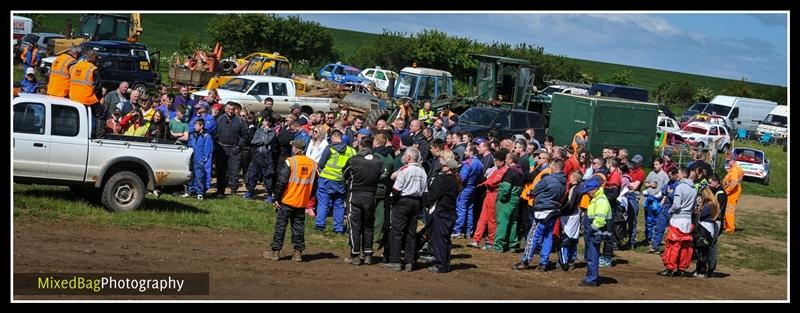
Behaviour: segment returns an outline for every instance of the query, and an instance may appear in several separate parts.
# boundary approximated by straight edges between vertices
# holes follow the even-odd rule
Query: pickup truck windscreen
[[[254,81],[252,80],[240,78],[235,78],[221,85],[218,89],[228,90],[238,92],[245,92],[253,85]]]

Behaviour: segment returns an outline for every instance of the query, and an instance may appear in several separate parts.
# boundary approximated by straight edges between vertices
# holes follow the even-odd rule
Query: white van
[[[32,32],[33,20],[29,18],[15,15],[13,18],[13,39],[18,41],[24,36]]]
[[[777,106],[776,102],[766,100],[719,95],[713,98],[710,103],[715,105],[714,110],[720,112],[710,112],[713,114],[727,117],[732,123],[735,129],[744,128],[751,132],[756,131],[759,123]]]
[[[757,129],[757,133],[760,137],[764,133],[771,133],[774,138],[786,138],[788,133],[788,106],[778,105],[770,112],[764,120],[760,121]]]

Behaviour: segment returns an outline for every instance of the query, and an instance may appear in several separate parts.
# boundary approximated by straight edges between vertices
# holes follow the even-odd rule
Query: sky
[[[468,38],[483,42],[527,43],[543,47],[546,53],[558,54],[574,58],[667,70],[732,79],[745,79],[752,82],[786,86],[788,78],[788,13],[761,13],[757,14],[731,13],[514,13],[496,13],[357,13],[298,14],[302,19],[319,22],[322,26],[380,34],[385,29],[415,34],[424,29],[438,29],[451,35]]]

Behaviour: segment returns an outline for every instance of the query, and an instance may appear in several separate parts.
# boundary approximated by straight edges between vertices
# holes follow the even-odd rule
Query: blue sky
[[[463,13],[443,14],[439,13],[389,14],[366,13],[352,14],[327,13],[323,14],[300,14],[301,18],[318,22],[324,26],[379,34],[384,29],[412,33],[425,29],[437,29],[456,36],[466,37],[483,42],[498,41],[512,43],[524,42],[544,47],[546,52],[560,54],[575,58],[684,72],[733,79],[745,78],[749,81],[786,86],[788,69],[787,13],[742,14],[720,13],[564,13],[516,13],[510,14],[490,13]]]

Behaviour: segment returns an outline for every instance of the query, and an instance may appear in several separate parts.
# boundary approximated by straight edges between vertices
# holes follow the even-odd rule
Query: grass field
[[[109,213],[98,203],[88,201],[75,197],[67,187],[14,184],[14,220],[58,220],[83,221],[97,224],[124,227],[146,228],[156,226],[189,230],[197,228],[254,232],[271,238],[275,222],[275,211],[263,201],[245,200],[238,197],[230,196],[225,199],[212,199],[200,200],[163,195],[157,199],[148,194],[142,209],[131,212],[113,214]],[[340,248],[347,247],[347,237],[332,233],[329,226],[327,232],[321,233],[314,231],[314,220],[306,216],[306,239],[308,243]]]

